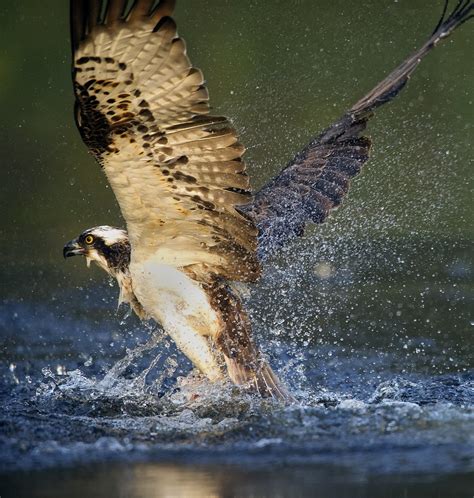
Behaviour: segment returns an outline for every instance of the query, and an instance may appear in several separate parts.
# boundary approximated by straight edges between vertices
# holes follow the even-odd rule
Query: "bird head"
[[[68,242],[63,249],[63,254],[65,258],[79,255],[85,256],[88,267],[91,261],[95,262],[108,273],[116,278],[119,273],[128,273],[128,269],[130,261],[130,244],[126,231],[121,229],[108,226],[100,226],[85,230],[76,238]]]
[[[116,278],[120,288],[119,304],[128,302],[140,319],[147,319],[148,316],[134,294],[132,282],[129,269],[131,250],[129,239],[126,231],[118,228],[107,226],[98,226],[84,231],[76,238],[67,243],[63,249],[63,254],[65,258],[80,255],[85,256],[88,267],[91,261],[95,262],[110,275]]]

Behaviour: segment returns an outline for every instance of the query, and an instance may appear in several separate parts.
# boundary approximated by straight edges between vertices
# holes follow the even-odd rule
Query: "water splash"
[[[266,356],[300,402],[285,408],[272,401],[258,399],[229,384],[214,385],[192,372],[190,365],[159,330],[152,331],[130,317],[118,328],[111,300],[103,300],[105,289],[89,290],[89,300],[82,299],[84,291],[41,304],[4,302],[0,307],[3,351],[9,351],[4,367],[0,367],[1,424],[0,445],[4,469],[87,463],[93,461],[167,458],[254,465],[259,462],[322,463],[362,467],[368,473],[468,471],[473,469],[474,400],[470,317],[468,282],[472,274],[467,245],[446,248],[443,258],[456,263],[438,265],[443,249],[432,241],[399,247],[384,242],[350,241],[343,237],[328,245],[318,240],[299,243],[304,256],[296,265],[290,249],[270,267],[254,293],[246,296],[257,337]],[[84,308],[71,311],[70,302],[83,303]],[[69,306],[60,310],[60,301]],[[436,256],[430,247],[438,247]]]

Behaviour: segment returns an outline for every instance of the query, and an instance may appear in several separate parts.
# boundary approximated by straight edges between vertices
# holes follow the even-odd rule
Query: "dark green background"
[[[180,34],[186,39],[191,61],[202,69],[208,81],[213,108],[232,118],[248,150],[246,157],[255,188],[273,175],[322,128],[328,125],[424,40],[438,20],[443,2],[412,0],[364,0],[349,2],[341,0],[244,1],[230,0],[180,0],[176,15]],[[0,10],[0,107],[1,111],[0,248],[3,263],[0,272],[7,296],[42,280],[58,285],[81,283],[94,274],[85,272],[80,261],[65,265],[60,254],[63,243],[85,228],[100,224],[123,225],[115,199],[101,172],[82,143],[73,121],[68,30],[68,2],[62,0],[47,1],[28,0],[2,3]],[[473,239],[472,162],[473,83],[474,79],[472,25],[467,25],[431,54],[393,105],[379,111],[369,130],[374,140],[373,157],[362,175],[354,182],[349,197],[321,234],[330,238],[334,232],[356,238],[360,236],[399,238],[408,235],[416,238]]]

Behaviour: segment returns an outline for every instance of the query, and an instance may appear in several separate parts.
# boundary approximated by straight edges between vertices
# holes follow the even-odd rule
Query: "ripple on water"
[[[59,374],[45,368],[40,378],[3,387],[2,397],[9,400],[0,416],[3,470],[45,467],[102,461],[174,459],[195,462],[223,462],[254,466],[284,461],[292,464],[325,463],[351,466],[357,463],[358,467],[372,473],[460,471],[474,470],[474,377],[468,374],[433,377],[412,376],[408,378],[397,376],[379,383],[364,397],[353,396],[345,390],[322,390],[310,385],[302,386],[297,391],[299,404],[284,407],[270,400],[260,400],[230,385],[212,385],[196,374],[176,378],[173,388],[165,390],[155,383],[148,385],[127,377],[87,376],[80,368]]]

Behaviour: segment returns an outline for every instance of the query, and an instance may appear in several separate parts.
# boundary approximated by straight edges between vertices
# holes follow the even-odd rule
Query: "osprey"
[[[302,235],[307,222],[322,223],[331,209],[338,206],[348,189],[350,179],[359,173],[369,156],[370,140],[362,134],[373,111],[396,96],[425,55],[472,15],[474,4],[469,0],[461,0],[447,17],[447,1],[439,24],[423,46],[408,58],[331,126],[310,142],[278,175],[253,197],[242,157],[244,149],[230,120],[210,114],[207,91],[201,71],[192,66],[172,18],[174,1],[135,0],[130,7],[128,0],[71,0],[71,22],[76,121],[84,142],[103,169],[114,191],[127,226],[127,231],[106,226],[89,229],[64,247],[64,257],[80,254],[96,262],[119,282],[121,300],[129,303],[138,316],[158,321],[184,354],[212,381],[225,377],[224,364],[231,381],[263,395],[289,401],[291,397],[257,349],[252,336],[250,321],[242,305],[235,282],[253,283],[257,280],[265,258],[294,237]]]

